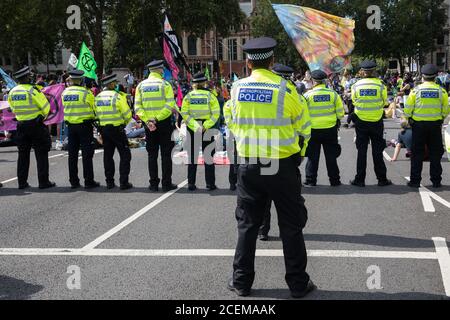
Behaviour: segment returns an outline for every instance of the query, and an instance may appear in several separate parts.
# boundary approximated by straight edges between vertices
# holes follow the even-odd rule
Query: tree
[[[386,59],[397,58],[402,62],[402,58],[416,56],[419,43],[423,55],[434,50],[435,46],[435,39],[443,35],[443,27],[447,19],[443,0],[424,0],[420,1],[410,0],[352,0],[314,1],[305,0],[301,1],[291,0],[281,0],[276,3],[287,3],[310,7],[340,16],[354,19],[356,23],[355,34],[355,56]],[[266,35],[274,37],[280,44],[276,53],[279,60],[297,67],[305,65],[283,28],[268,0],[259,0],[257,14],[252,20],[252,32],[254,36]],[[367,10],[370,5],[376,5],[380,7],[382,13],[380,30],[368,29],[367,22],[371,15]]]
[[[53,62],[53,54],[61,43],[61,32],[63,22],[58,17],[61,11],[66,9],[62,3],[54,1],[47,2],[37,1],[25,1],[3,0],[0,3],[0,12],[2,12],[2,20],[0,24],[0,55],[11,56],[14,69],[21,66],[28,64],[28,53],[32,54],[33,58],[39,61],[49,62]]]

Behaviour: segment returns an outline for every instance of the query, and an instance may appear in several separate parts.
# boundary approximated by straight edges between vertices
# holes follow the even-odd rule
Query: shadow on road
[[[31,296],[43,290],[44,286],[31,284],[21,280],[6,276],[0,276],[0,300],[26,300],[31,298]]]
[[[386,247],[399,248],[418,249],[435,248],[434,242],[431,240],[403,237],[386,235],[368,234],[362,236],[327,234],[304,234],[305,241],[314,242],[337,243],[341,243],[358,244],[375,246]],[[269,237],[269,241],[273,242],[277,241],[281,241],[281,238],[277,237]],[[446,243],[450,248],[450,241]]]
[[[336,291],[316,290],[303,300],[449,300],[449,298],[444,295],[440,295],[417,292],[387,293],[374,291],[374,292],[337,291]],[[258,298],[292,300],[289,290],[285,289],[257,289],[252,291],[251,297]]]
[[[368,234],[361,236],[343,235],[321,234],[304,234],[305,241],[324,242],[335,242],[342,243],[359,244],[379,246],[383,247],[404,248],[418,249],[423,248],[435,248],[433,241],[431,240],[394,236],[386,235]]]

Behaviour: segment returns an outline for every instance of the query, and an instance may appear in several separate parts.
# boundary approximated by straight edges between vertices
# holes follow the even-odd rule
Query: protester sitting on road
[[[402,130],[401,131],[398,135],[398,140],[391,143],[392,144],[390,145],[395,147],[395,151],[394,155],[391,160],[391,162],[393,162],[397,161],[400,154],[402,148],[406,148],[407,152],[405,157],[410,158],[412,153],[411,154],[412,146],[412,129],[408,123],[407,121],[402,121],[401,126],[402,126]]]
[[[142,124],[133,119],[132,119],[130,123],[126,126],[125,131],[128,139],[144,138],[145,136],[145,129]]]

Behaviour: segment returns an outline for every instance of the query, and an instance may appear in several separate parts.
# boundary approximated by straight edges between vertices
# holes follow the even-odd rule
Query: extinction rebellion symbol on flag
[[[89,53],[84,53],[82,57],[82,61],[81,61],[83,66],[87,72],[91,72],[95,66],[96,64],[92,57]]]

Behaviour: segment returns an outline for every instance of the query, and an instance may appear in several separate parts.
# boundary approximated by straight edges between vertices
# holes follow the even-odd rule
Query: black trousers
[[[367,156],[369,141],[371,142],[372,148],[372,154],[374,165],[375,173],[379,181],[383,181],[387,180],[387,170],[383,156],[383,152],[386,147],[386,141],[384,138],[384,123],[382,119],[377,122],[368,122],[360,120],[356,115],[354,115],[356,134],[356,144],[358,152],[357,159],[357,174],[355,180],[358,182],[365,182],[367,165]]]
[[[323,145],[330,184],[337,183],[340,181],[340,171],[338,166],[337,159],[340,156],[341,150],[338,140],[338,126],[328,129],[313,129],[312,131],[311,138],[308,145],[307,153],[308,161],[306,165],[306,180],[309,182],[316,183],[317,181],[321,149]]]
[[[149,168],[150,182],[151,186],[157,187],[161,181],[159,178],[158,167],[158,162],[159,152],[161,149],[162,165],[162,186],[172,186],[172,173],[173,171],[172,154],[175,144],[172,140],[172,134],[174,129],[170,116],[169,118],[158,123],[156,132],[150,132],[146,127],[146,136]]]
[[[123,126],[106,126],[101,128],[104,146],[104,162],[106,181],[107,184],[113,184],[115,181],[115,169],[114,154],[116,149],[118,150],[120,157],[120,163],[119,167],[120,177],[120,185],[126,185],[129,181],[129,176],[131,168],[131,153],[126,135]]]
[[[264,216],[262,224],[259,231],[259,235],[263,235],[268,236],[271,229],[271,210],[272,202],[269,198],[269,200],[267,200],[264,210]]]
[[[234,260],[234,271],[233,278],[235,287],[239,289],[248,289],[252,287],[255,276],[254,265],[257,237],[264,218],[264,213],[267,203],[267,199],[273,199],[277,210],[281,237],[282,238],[286,269],[286,281],[291,291],[304,291],[309,281],[309,276],[306,272],[307,260],[307,254],[303,234],[303,230],[306,225],[308,217],[304,199],[301,195],[301,183],[299,178],[300,172],[298,168],[301,162],[299,155],[280,161],[278,173],[272,176],[266,175],[261,175],[261,165],[240,165],[238,172],[238,202],[236,212],[236,217],[238,225],[238,238],[236,252]]]
[[[442,121],[427,122],[414,122],[412,126],[412,132],[413,136],[412,147],[411,170],[411,183],[421,183],[422,177],[423,164],[425,153],[425,145],[427,145],[429,150],[430,166],[430,173],[432,184],[441,184],[443,171],[441,162],[444,151],[442,135]]]
[[[216,182],[215,173],[214,154],[215,156],[215,143],[214,134],[213,130],[217,130],[213,128],[201,134],[195,133],[188,127],[187,147],[189,163],[188,166],[188,183],[191,185],[195,185],[197,172],[199,151],[200,145],[203,152],[203,156],[205,161],[205,178],[207,186],[214,186]]]
[[[17,130],[17,137],[16,139],[19,153],[17,173],[19,186],[23,186],[27,184],[29,172],[31,147],[35,152],[35,156],[37,164],[38,177],[39,185],[41,186],[49,183],[49,165],[48,154],[51,148],[51,138],[47,126],[46,127],[42,121],[34,120],[36,121],[30,121],[18,123]]]
[[[350,99],[347,101],[348,111],[347,124],[350,125],[353,120],[355,108],[353,103],[352,99]]]
[[[92,123],[85,123],[81,124],[68,124],[68,149],[69,157],[68,162],[70,183],[75,186],[81,182],[78,176],[78,157],[80,148],[82,152],[83,172],[84,179],[86,184],[93,183],[94,181],[93,159],[95,152],[95,146],[93,134],[93,127]]]
[[[235,139],[233,135],[231,133],[230,136],[228,140],[227,149],[227,153],[229,156],[230,164],[229,177],[229,181],[230,185],[237,185],[238,179],[238,156]]]

